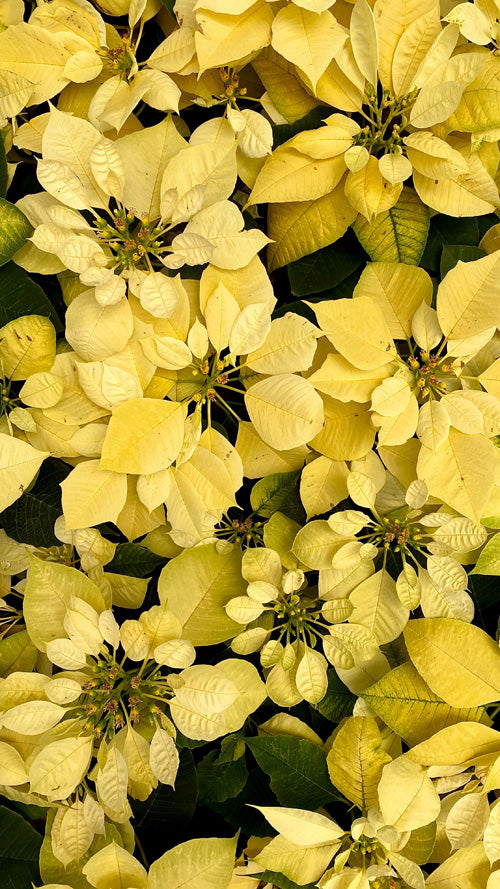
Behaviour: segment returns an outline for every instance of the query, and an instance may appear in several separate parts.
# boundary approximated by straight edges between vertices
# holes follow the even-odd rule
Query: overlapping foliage
[[[496,0],[175,0],[50,0],[31,5],[7,0],[0,4],[0,510],[0,807],[2,887],[59,889],[495,889],[500,886],[500,663],[497,580],[500,573],[500,197],[500,6]]]

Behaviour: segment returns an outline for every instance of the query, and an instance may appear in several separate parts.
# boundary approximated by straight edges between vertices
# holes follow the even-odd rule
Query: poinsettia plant
[[[0,11],[0,863],[5,889],[496,889],[500,886],[500,664],[497,581],[500,571],[500,152],[499,2],[493,0],[86,0],[2,1]]]

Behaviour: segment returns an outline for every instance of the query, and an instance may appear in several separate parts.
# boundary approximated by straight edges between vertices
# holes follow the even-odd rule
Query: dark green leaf
[[[62,514],[61,501],[61,490],[59,486],[72,468],[59,460],[49,458],[44,463],[37,479],[32,488],[24,493],[22,497],[2,513],[2,525],[7,534],[18,541],[36,546],[48,547],[61,544],[53,532],[54,522]]]
[[[5,799],[4,801],[7,808],[19,814],[27,821],[45,820],[47,816],[47,808],[45,807],[27,804],[15,800]]]
[[[236,735],[229,735],[221,741],[221,752],[213,751],[206,755],[199,765],[197,770],[199,784],[200,802],[208,806],[213,802],[223,802],[228,799],[234,799],[243,789],[248,777],[248,772],[245,760],[245,741]]]
[[[498,214],[492,213],[490,214],[486,214],[477,218],[476,222],[477,221],[479,233],[479,238],[482,239],[488,230],[493,226],[498,224],[499,219]]]
[[[364,261],[366,257],[350,230],[346,235],[336,242],[288,265],[288,272],[292,293],[300,297],[318,293],[337,286],[354,272]]]
[[[270,776],[270,785],[281,805],[314,810],[333,800],[342,799],[330,781],[326,763],[326,755],[323,749],[310,741],[286,736],[246,738],[246,742],[262,770]]]
[[[180,274],[182,279],[194,280],[200,280],[202,273],[206,267],[206,265],[195,265],[191,266],[187,265],[183,265],[180,270]],[[178,272],[172,272],[170,276],[172,276]],[[164,0],[160,1],[164,3]]]
[[[0,805],[0,853],[1,883],[2,889],[31,889],[32,882],[38,883],[40,879],[38,865],[39,852],[42,844],[42,838],[39,833],[18,814]]]
[[[300,300],[295,300],[288,303],[278,304],[272,312],[272,318],[280,318],[288,312],[293,312],[306,318],[313,323],[316,323],[316,316],[310,307]]]
[[[498,605],[499,595],[499,582],[497,576],[485,576],[469,574],[468,588],[476,606],[480,609],[486,609],[494,605]]]
[[[331,669],[328,672],[328,686],[326,694],[319,703],[315,705],[315,709],[319,711],[322,715],[330,721],[335,723],[340,722],[343,718],[352,714],[353,709],[356,698],[340,679],[335,670]]]
[[[168,561],[164,558],[155,554],[145,547],[134,543],[124,543],[117,546],[113,559],[106,567],[107,572],[122,574],[134,577],[148,577],[158,568],[163,566]]]
[[[19,251],[33,232],[33,227],[23,212],[13,204],[3,198],[0,198],[0,265],[3,265],[11,260],[14,255]]]
[[[191,820],[195,812],[198,799],[198,781],[192,753],[186,749],[181,749],[180,754],[180,762],[175,784],[175,789],[163,784],[159,785],[145,801],[132,800],[136,829],[143,831],[167,830],[182,829]]]
[[[421,264],[424,268],[434,271],[439,271],[442,252],[445,245],[458,244],[472,246],[477,246],[480,239],[478,223],[475,218],[462,218],[458,219],[438,214],[431,219],[427,243],[421,259]]]
[[[8,184],[8,173],[5,146],[5,130],[0,137],[0,197],[5,198]]]
[[[442,239],[443,245],[450,244],[460,244],[473,246],[478,244],[479,238],[479,230],[477,218],[461,218],[459,219],[438,214],[432,218],[432,226],[437,232]]]
[[[254,485],[250,498],[252,508],[259,516],[268,517],[279,511],[296,521],[302,521],[305,517],[298,490],[298,483],[300,476],[300,470],[288,473],[276,473],[261,479]]]
[[[10,321],[27,314],[35,314],[49,317],[58,332],[62,331],[63,327],[60,320],[51,303],[40,286],[33,281],[25,271],[13,262],[9,262],[0,268],[0,326],[4,325]]]
[[[478,247],[466,245],[445,245],[442,250],[440,264],[440,274],[443,279],[447,272],[455,267],[458,261],[467,262],[474,261],[486,255],[486,252]]]
[[[359,280],[361,272],[361,267],[342,281],[334,288],[326,290],[320,294],[314,294],[308,298],[308,302],[313,304],[327,300],[347,298],[351,298],[354,290]],[[313,320],[316,321],[315,316],[313,316]]]
[[[257,767],[250,769],[247,781],[242,791],[234,798],[228,798],[222,803],[210,802],[210,809],[223,816],[225,822],[235,829],[240,829],[244,834],[262,837],[269,836],[269,824],[257,809],[252,808],[252,804],[262,806],[267,805],[272,806],[276,805],[276,798],[269,788],[269,778]]]
[[[169,12],[173,15],[174,15],[174,7],[176,0],[161,0],[162,5],[167,8]]]
[[[25,629],[21,631],[0,640],[0,676],[5,677],[13,672],[30,672],[33,670],[39,653],[29,638]]]
[[[286,142],[299,132],[307,130],[316,129],[322,125],[323,121],[329,115],[329,109],[323,105],[318,105],[309,112],[303,117],[293,123],[281,124],[273,127],[273,149]]]

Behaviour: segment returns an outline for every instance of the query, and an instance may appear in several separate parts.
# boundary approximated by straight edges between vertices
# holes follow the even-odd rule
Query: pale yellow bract
[[[495,579],[500,573],[500,257],[497,217],[500,210],[500,0],[49,0],[25,9],[20,0],[0,0],[0,505],[7,530],[0,530],[0,790],[14,825],[45,808],[48,814],[38,877],[13,841],[11,859],[46,889],[258,889],[311,885],[324,889],[500,889],[500,731],[500,651],[495,631]],[[136,840],[151,827],[164,852],[155,862]],[[199,837],[201,819],[213,810],[224,837]],[[194,839],[171,845],[185,828]]]

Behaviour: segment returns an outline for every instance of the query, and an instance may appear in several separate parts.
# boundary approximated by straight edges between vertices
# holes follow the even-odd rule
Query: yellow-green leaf
[[[481,708],[452,707],[432,692],[411,662],[407,662],[395,668],[362,692],[361,696],[368,702],[377,715],[409,744],[413,746],[424,740],[446,726],[465,721],[480,721],[484,712]]]
[[[481,629],[466,622],[447,618],[412,620],[407,624],[404,635],[410,658],[427,685],[447,703],[454,707],[477,707],[500,700],[500,650],[497,643]]]
[[[8,262],[23,246],[33,231],[33,227],[23,212],[16,206],[3,198],[0,198],[0,266]]]
[[[50,320],[44,316],[36,315],[25,315],[11,321],[0,329],[0,358],[3,374],[12,381],[24,380],[33,373],[41,371],[49,371],[55,359],[56,337],[55,330]]]
[[[327,758],[327,764],[331,780],[335,787],[360,809],[367,809],[378,804],[377,788],[384,767],[392,759],[381,746],[382,740],[376,720],[370,717],[350,717],[341,727],[335,736],[333,743]]]
[[[377,216],[372,223],[359,216],[353,225],[354,231],[360,242],[373,261],[400,262],[417,265],[422,255],[428,235],[430,218],[429,210],[412,189],[404,187],[399,199],[393,207]]]

